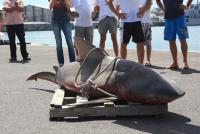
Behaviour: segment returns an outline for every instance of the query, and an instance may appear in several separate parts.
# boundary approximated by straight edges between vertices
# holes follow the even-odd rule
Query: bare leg
[[[146,46],[147,59],[147,62],[150,66],[151,63],[151,59],[150,61],[151,55],[151,50],[152,50],[151,46]]]
[[[118,49],[118,45],[116,33],[111,33],[111,38],[113,43],[113,47],[115,54],[116,57],[118,57],[118,52],[119,54]]]
[[[121,54],[121,57],[122,59],[126,59],[127,55],[127,45],[122,43],[121,46],[121,52],[120,50]]]
[[[170,49],[173,60],[173,62],[168,68],[172,69],[173,68],[177,68],[178,66],[177,53],[177,51],[176,40],[172,40],[174,41],[169,41],[170,45]]]
[[[138,44],[137,42],[137,53],[138,59],[138,63],[143,64],[144,58],[144,43],[143,42],[139,42]]]
[[[188,49],[187,41],[185,40],[180,40],[181,44],[181,48],[183,57],[183,68],[188,68],[189,67],[187,59]]]
[[[100,47],[103,49],[105,49],[105,45],[106,37],[106,33],[101,33],[100,36]]]

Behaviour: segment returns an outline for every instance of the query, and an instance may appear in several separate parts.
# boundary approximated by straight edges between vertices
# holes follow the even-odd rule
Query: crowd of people
[[[92,44],[93,42],[93,20],[99,12],[98,18],[99,22],[98,25],[98,29],[100,36],[100,41],[99,45],[103,50],[105,47],[106,35],[109,30],[111,38],[114,52],[116,57],[120,56],[121,58],[126,59],[127,55],[127,46],[132,38],[132,42],[136,43],[138,63],[144,64],[145,47],[146,45],[146,51],[147,59],[145,63],[146,66],[151,66],[151,53],[152,49],[151,44],[152,37],[151,24],[150,11],[152,4],[152,0],[48,0],[50,9],[52,9],[52,27],[56,42],[57,59],[59,66],[63,66],[65,61],[63,56],[62,39],[61,33],[63,31],[68,48],[69,59],[71,63],[76,60],[76,52],[74,48],[72,37],[72,29],[70,23],[71,17],[75,17],[75,37],[80,37]],[[184,10],[190,7],[192,0],[188,0],[186,4],[183,4],[184,0],[156,0],[157,4],[165,14],[165,19],[164,40],[169,41],[170,49],[173,61],[171,65],[167,68],[171,69],[178,68],[179,66],[177,58],[177,53],[176,36],[178,36],[181,44],[181,48],[183,56],[183,68],[188,69],[189,67],[187,59],[188,47],[186,39],[189,38],[187,28],[184,19]],[[27,51],[26,50],[25,36],[23,20],[23,0],[4,0],[3,5],[3,9],[5,12],[5,21],[10,44],[10,52],[11,54],[10,63],[17,60],[16,52],[15,35],[19,38],[21,53],[24,61],[28,61],[31,60]],[[119,44],[117,37],[118,27],[118,22],[120,22],[120,42]],[[73,7],[76,12],[71,12]],[[119,51],[119,45],[120,44],[120,54]]]

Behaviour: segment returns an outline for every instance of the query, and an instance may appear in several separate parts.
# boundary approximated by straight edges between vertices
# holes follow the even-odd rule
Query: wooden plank
[[[86,102],[88,102],[88,98],[86,97],[81,96],[77,96],[76,99],[76,103],[78,104]]]
[[[138,106],[140,111],[140,115],[156,115],[163,114],[168,112],[168,105],[166,104],[164,105],[150,105],[142,106]]]
[[[63,89],[56,89],[51,102],[50,106],[53,107],[61,108],[63,103],[64,97],[65,92],[64,91]]]
[[[64,97],[63,104],[63,105],[72,104],[70,103],[75,103],[76,102],[76,98],[74,97]]]
[[[106,102],[105,104],[104,102],[104,107],[115,107],[115,106],[114,102]]]
[[[50,118],[70,117],[80,117],[78,116],[85,117],[93,117],[104,116],[108,117],[119,116],[131,116],[156,115],[157,115],[168,112],[167,111],[167,105],[145,105],[137,106],[119,105],[115,105],[115,107],[94,106],[92,107],[77,107],[67,106],[63,106],[62,109],[50,109]]]

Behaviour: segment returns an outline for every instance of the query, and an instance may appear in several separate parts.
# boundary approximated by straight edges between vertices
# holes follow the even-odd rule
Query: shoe
[[[25,58],[23,58],[23,61],[30,61],[32,59],[28,57]]]
[[[12,63],[17,62],[17,59],[16,58],[12,58],[8,60],[10,61],[8,62]]]

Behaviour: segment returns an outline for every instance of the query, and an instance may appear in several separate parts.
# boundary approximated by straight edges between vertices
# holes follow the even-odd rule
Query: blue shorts
[[[167,20],[166,18],[165,23],[164,38],[164,40],[173,41],[171,40],[176,40],[176,35],[178,36],[179,40],[184,40],[188,38],[189,38],[188,33],[188,32],[187,28],[185,24],[185,19],[183,14],[182,16],[176,17],[178,18]]]

